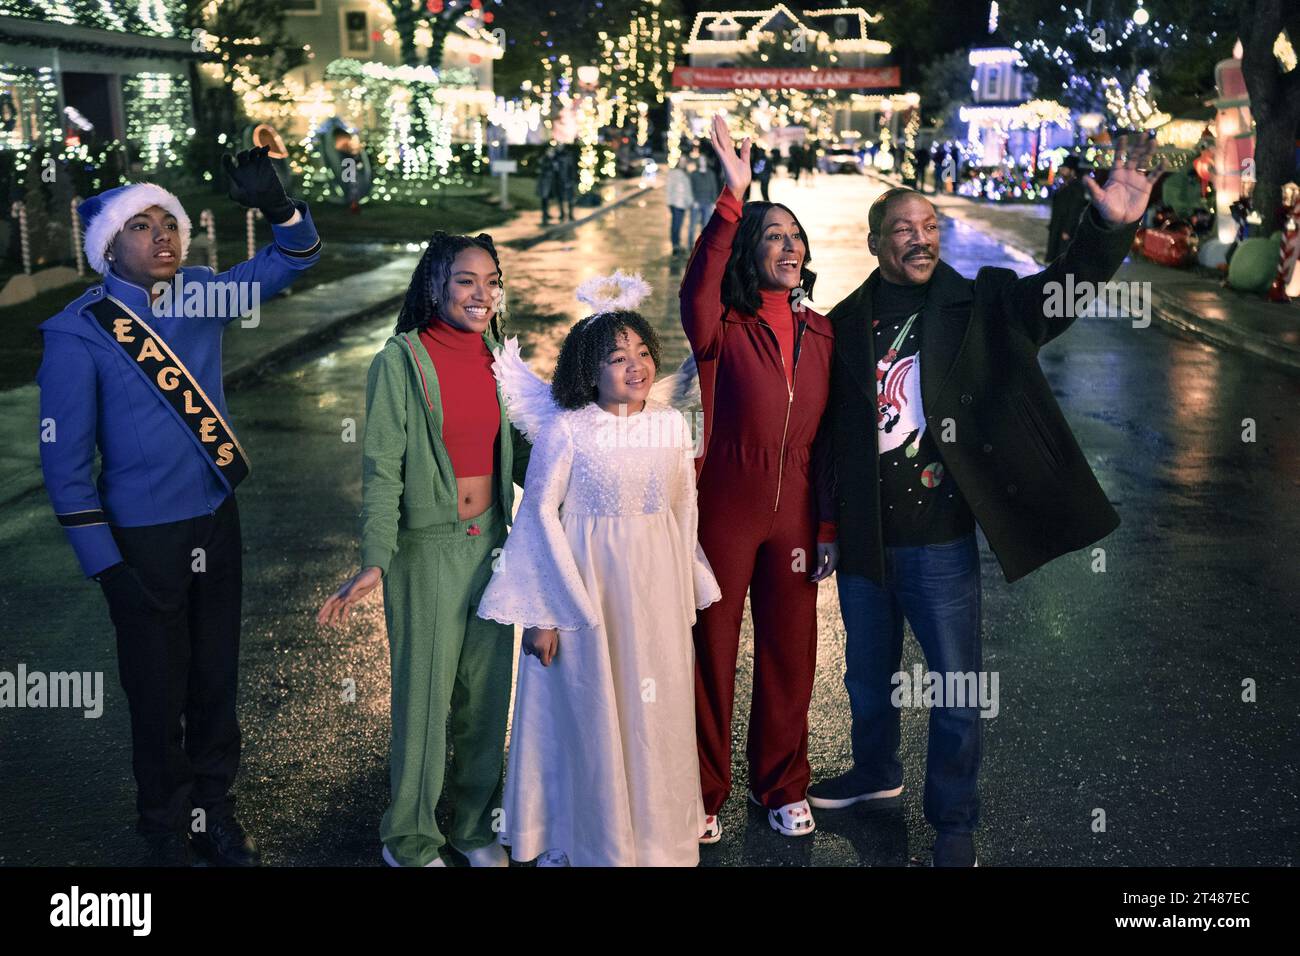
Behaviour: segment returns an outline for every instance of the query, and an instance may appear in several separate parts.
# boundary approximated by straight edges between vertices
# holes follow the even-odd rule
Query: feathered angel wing
[[[666,376],[653,384],[650,391],[651,399],[673,407],[689,417],[689,412],[702,404],[699,382],[698,367],[693,353],[690,353],[675,372]]]
[[[552,396],[550,384],[539,378],[522,358],[517,337],[509,337],[494,353],[493,372],[498,382],[510,421],[534,444],[541,433],[560,411]]]

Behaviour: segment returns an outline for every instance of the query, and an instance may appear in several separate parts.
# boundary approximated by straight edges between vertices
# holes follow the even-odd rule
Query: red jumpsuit
[[[815,672],[817,585],[808,580],[816,565],[816,542],[835,539],[829,450],[819,431],[829,392],[833,334],[828,319],[808,309],[792,312],[786,292],[764,292],[759,316],[725,310],[721,300],[722,280],[740,218],[741,205],[726,188],[696,246],[680,289],[682,322],[699,367],[704,416],[704,444],[698,462],[699,540],[721,586],[722,600],[700,612],[695,628],[697,736],[705,813],[715,815],[729,796],[731,781],[731,725],[737,656],[746,591],[750,592],[755,638],[753,692],[747,740],[750,789],[764,806],[773,809],[804,799],[810,776],[807,754],[807,718]]]

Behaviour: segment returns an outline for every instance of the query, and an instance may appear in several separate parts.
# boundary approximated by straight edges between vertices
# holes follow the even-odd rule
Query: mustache
[[[936,254],[934,249],[928,246],[915,246],[907,251],[902,258],[906,259],[910,259],[922,257],[929,258],[935,258]]]

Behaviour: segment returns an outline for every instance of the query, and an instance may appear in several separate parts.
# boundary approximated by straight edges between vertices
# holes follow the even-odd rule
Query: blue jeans
[[[854,770],[867,790],[893,789],[903,783],[903,768],[899,756],[901,711],[891,700],[896,691],[891,679],[900,669],[905,617],[923,650],[928,670],[942,674],[981,671],[981,588],[978,546],[974,532],[953,541],[934,545],[885,548],[885,583],[883,587],[863,576],[837,574],[838,593],[846,632],[846,686],[850,700]],[[924,806],[925,817],[939,833],[971,834],[978,824],[977,778],[981,754],[980,707],[932,707],[930,711]]]
[[[675,250],[682,248],[682,243],[681,239],[682,227],[688,212],[687,208],[671,206],[669,208],[671,217],[670,230],[670,237],[672,248]]]
[[[712,207],[701,203],[693,203],[690,212],[690,221],[688,231],[688,247],[693,248],[699,235],[711,214]]]

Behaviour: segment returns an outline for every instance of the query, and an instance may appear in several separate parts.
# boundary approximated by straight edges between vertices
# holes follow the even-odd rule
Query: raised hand
[[[752,178],[752,172],[750,164],[751,140],[747,136],[743,141],[738,156],[735,148],[724,115],[718,112],[712,119],[711,132],[711,141],[725,178],[726,184],[736,198],[743,203],[746,199]]]
[[[1156,145],[1153,137],[1124,134],[1115,145],[1115,163],[1103,188],[1090,176],[1082,179],[1099,214],[1109,225],[1121,225],[1137,221],[1146,210],[1153,187],[1164,171],[1163,161],[1147,171],[1146,167],[1154,153]]]
[[[267,220],[274,224],[280,224],[292,218],[296,210],[286,193],[268,156],[269,147],[256,147],[233,156],[226,154],[221,159],[230,181],[229,197],[245,206],[260,209]]]

